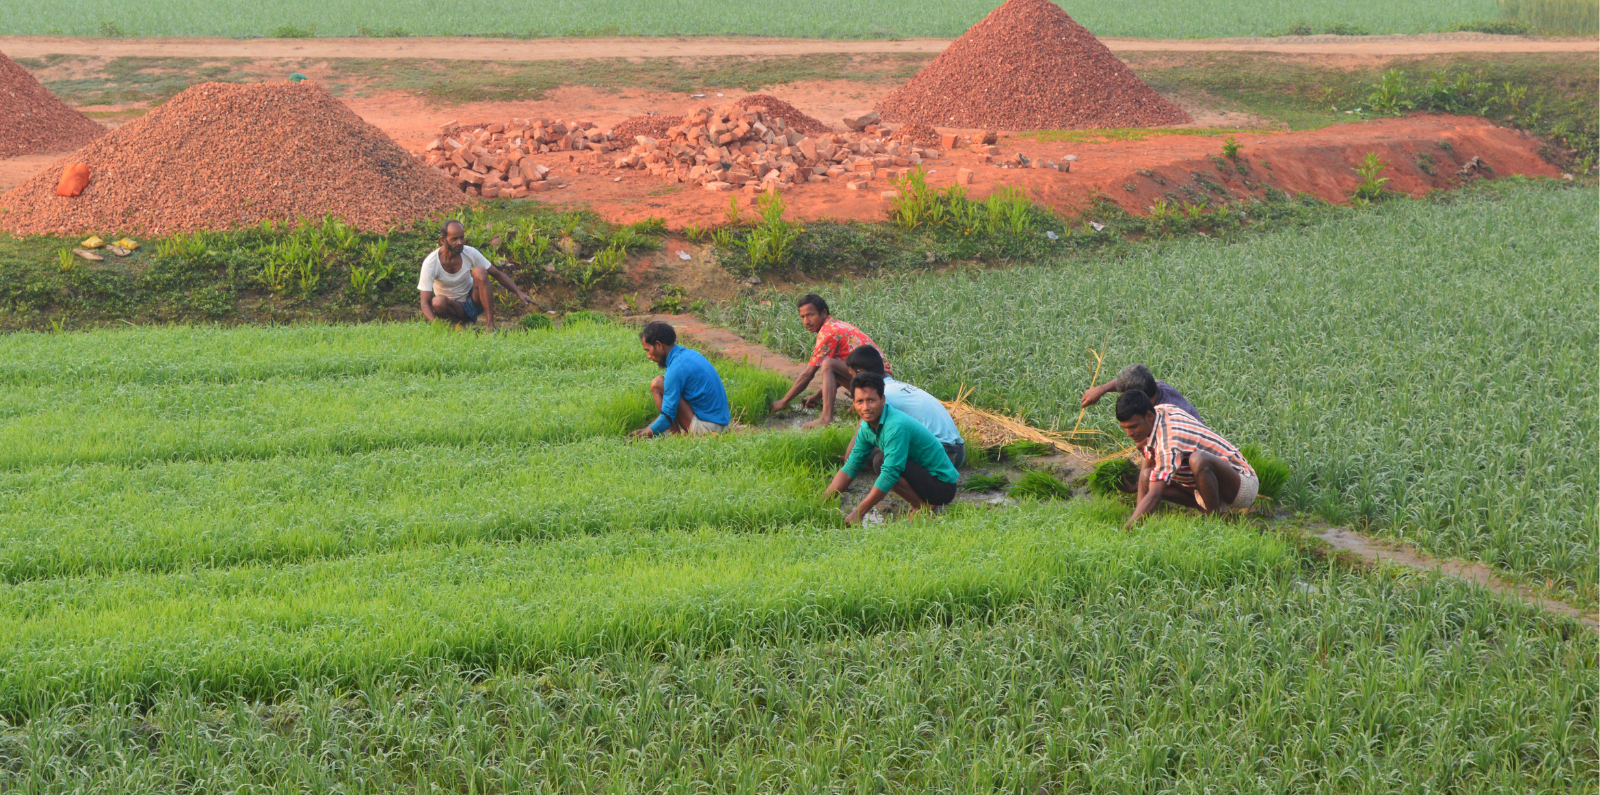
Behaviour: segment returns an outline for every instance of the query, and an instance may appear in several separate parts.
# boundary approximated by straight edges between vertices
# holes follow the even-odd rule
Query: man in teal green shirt
[[[887,405],[884,398],[884,377],[877,373],[863,372],[856,375],[851,384],[854,409],[862,420],[849,457],[828,487],[827,496],[831,498],[845,490],[872,457],[874,450],[882,449],[883,461],[873,487],[859,505],[845,517],[848,524],[859,523],[863,515],[892,491],[907,502],[915,515],[929,505],[941,506],[953,501],[959,476],[942,445],[925,426],[908,415]]]

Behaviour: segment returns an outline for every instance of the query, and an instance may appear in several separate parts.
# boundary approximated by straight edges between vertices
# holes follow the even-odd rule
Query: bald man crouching
[[[508,275],[493,266],[478,250],[466,245],[464,227],[459,221],[450,220],[442,227],[439,247],[423,261],[419,278],[420,306],[423,316],[430,321],[441,318],[458,323],[471,324],[482,314],[487,330],[494,331],[494,316],[490,277],[515,294],[524,305],[533,301]]]

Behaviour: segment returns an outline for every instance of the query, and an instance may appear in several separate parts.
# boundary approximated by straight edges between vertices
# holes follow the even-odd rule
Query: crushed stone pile
[[[473,125],[447,124],[425,150],[422,162],[437,169],[467,194],[489,198],[520,198],[556,187],[549,177],[558,153],[584,152],[601,155],[618,147],[612,143],[610,131],[602,130],[589,120],[515,119],[502,122]]]
[[[770,95],[760,94],[753,94],[740,99],[736,102],[741,109],[760,108],[767,117],[773,119],[783,119],[787,129],[796,130],[804,134],[813,135],[830,132],[830,128],[820,121],[800,111],[791,104]]]
[[[729,104],[716,109],[704,107],[690,111],[679,124],[670,127],[662,137],[636,136],[621,154],[607,160],[597,153],[590,162],[603,167],[646,171],[667,181],[699,185],[711,191],[777,191],[808,182],[843,181],[850,189],[865,189],[873,178],[897,178],[922,162],[943,156],[937,147],[920,147],[883,137],[879,132],[809,134],[789,126],[783,117],[769,115],[764,106]],[[612,144],[628,144],[613,136]]]
[[[192,87],[142,117],[116,129],[0,197],[0,227],[19,234],[119,231],[152,235],[253,225],[263,220],[289,220],[333,214],[362,229],[378,232],[459,206],[462,196],[443,178],[313,82],[242,85],[209,83]],[[90,180],[82,194],[72,199],[54,195],[62,167],[74,161],[89,164]]]
[[[52,94],[33,76],[10,58],[0,52],[0,157],[70,151],[80,147],[107,133],[106,128],[88,118]]]
[[[943,127],[992,128],[1013,130],[1146,127],[1188,123],[1191,116],[1153,91],[1091,34],[1051,0],[1009,0],[971,28],[925,68],[876,106],[886,121],[917,122]]]
[[[892,137],[909,143],[916,146],[927,147],[941,146],[942,135],[929,125],[919,122],[912,122],[893,130]]]
[[[665,136],[666,130],[671,127],[682,123],[682,117],[676,116],[665,116],[657,114],[648,114],[630,118],[616,125],[611,131],[613,137],[618,140],[628,141],[640,135],[657,138]]]

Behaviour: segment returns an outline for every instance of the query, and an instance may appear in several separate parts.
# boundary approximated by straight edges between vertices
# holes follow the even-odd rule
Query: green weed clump
[[[1053,475],[1043,470],[1029,469],[1023,473],[1009,491],[1009,496],[1020,499],[1043,500],[1069,500],[1073,496],[1071,488]]]
[[[1125,457],[1117,457],[1102,462],[1095,467],[1086,478],[1088,487],[1093,495],[1104,497],[1114,497],[1125,493],[1120,485],[1138,477],[1140,470],[1139,465]]]

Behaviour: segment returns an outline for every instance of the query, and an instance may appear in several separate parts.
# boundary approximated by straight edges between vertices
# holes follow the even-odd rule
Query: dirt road
[[[477,38],[357,38],[279,39],[170,38],[120,39],[44,37],[0,37],[0,51],[12,57],[34,58],[50,54],[104,56],[244,58],[412,58],[446,60],[525,61],[628,57],[786,56],[837,53],[939,53],[952,41],[945,39],[865,40],[813,40],[766,38],[582,38],[526,40]],[[1544,39],[1471,33],[1446,33],[1405,36],[1325,36],[1181,40],[1101,39],[1112,51],[1220,51],[1379,56],[1451,53],[1515,53],[1596,52],[1595,39]]]

